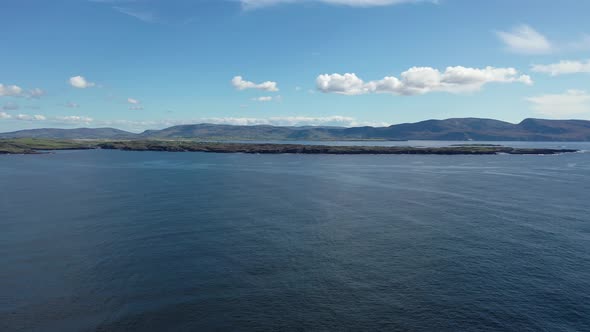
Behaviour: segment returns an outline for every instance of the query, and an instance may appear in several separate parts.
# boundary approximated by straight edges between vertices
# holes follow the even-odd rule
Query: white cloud
[[[0,119],[26,121],[32,122],[33,121],[41,121],[50,123],[67,124],[89,124],[94,121],[92,118],[83,116],[63,116],[47,117],[43,115],[35,114],[19,114],[13,116],[4,112],[0,112]]]
[[[271,96],[263,96],[261,97],[254,98],[251,100],[255,101],[264,102],[268,102],[273,100],[273,97]]]
[[[413,3],[424,2],[437,3],[439,0],[239,0],[245,9],[253,9],[265,7],[279,4],[296,3],[315,2],[333,5],[338,5],[354,7],[368,7],[385,6],[402,4],[407,3]]]
[[[0,97],[5,96],[19,96],[23,93],[23,89],[21,87],[14,85],[6,85],[0,84]]]
[[[586,73],[590,73],[590,59],[586,60],[578,61],[567,60],[563,60],[557,63],[550,64],[546,65],[533,65],[531,69],[535,72],[544,73],[548,74],[552,76],[556,76],[565,74]]]
[[[145,108],[141,105],[141,101],[137,99],[131,98],[127,98],[127,103],[130,104],[129,109],[130,110],[142,110]]]
[[[241,118],[235,117],[213,118],[204,118],[193,121],[190,123],[208,123],[219,124],[242,125],[263,125],[286,126],[324,126],[328,125],[333,126],[350,126],[358,123],[355,118],[351,117],[335,115],[335,116],[316,117],[302,116],[271,117],[269,118]]]
[[[532,105],[533,110],[542,115],[554,118],[565,118],[573,116],[577,116],[585,114],[590,115],[590,95],[586,91],[576,90],[569,90],[561,94],[549,94],[526,98]]]
[[[235,76],[231,81],[233,86],[238,90],[252,89],[256,89],[270,92],[274,92],[279,91],[278,87],[276,82],[271,81],[267,81],[259,84],[252,82],[244,80],[242,76]]]
[[[380,122],[371,122],[359,121],[352,117],[336,115],[320,117],[304,116],[293,116],[262,118],[230,117],[199,118],[195,119],[155,120],[138,121],[126,120],[96,120],[90,117],[74,115],[72,116],[63,116],[47,117],[40,115],[35,115],[21,114],[14,116],[0,111],[0,119],[28,121],[43,121],[50,124],[79,125],[108,126],[120,128],[135,131],[140,131],[148,129],[160,129],[177,125],[209,123],[214,124],[241,125],[262,125],[285,126],[340,126],[344,127],[363,126],[387,126],[391,124]]]
[[[89,124],[94,121],[92,118],[84,116],[78,116],[75,115],[71,116],[58,116],[52,119],[50,120],[54,122],[73,124]]]
[[[281,95],[273,97],[271,96],[264,96],[253,98],[252,97],[252,101],[263,102],[277,101],[281,101],[282,99]]]
[[[369,87],[363,80],[359,78],[353,73],[346,73],[342,75],[335,73],[333,74],[324,74],[317,77],[316,81],[317,87],[320,91],[328,93],[335,93],[349,95],[356,95],[368,93],[370,92]]]
[[[29,91],[26,91],[22,88],[18,86],[14,85],[6,85],[0,84],[0,97],[24,97],[33,99],[37,99],[45,95],[45,91],[39,88],[35,88]]]
[[[501,39],[508,49],[513,52],[527,54],[543,54],[551,52],[554,48],[551,42],[543,35],[527,25],[521,25],[516,27],[512,30],[507,32],[505,31],[500,31],[496,32],[497,36]]]
[[[17,115],[12,117],[13,119],[25,121],[44,121],[48,119],[45,116],[41,115],[33,115],[23,114],[19,114]]]
[[[325,93],[333,93],[347,95],[357,95],[373,93],[387,93],[399,95],[416,95],[439,91],[443,92],[458,93],[470,92],[480,90],[483,85],[490,83],[510,83],[517,82],[529,85],[533,83],[529,75],[520,75],[515,68],[500,68],[488,67],[480,69],[458,66],[448,67],[442,74],[439,70],[429,67],[413,67],[401,74],[401,79],[391,76],[386,77],[380,80],[365,82],[354,73],[338,74],[327,74],[319,75],[316,80],[317,89]]]
[[[94,87],[96,84],[92,82],[87,81],[84,77],[80,76],[74,76],[69,79],[69,81],[70,85],[76,88],[85,89],[85,88]]]

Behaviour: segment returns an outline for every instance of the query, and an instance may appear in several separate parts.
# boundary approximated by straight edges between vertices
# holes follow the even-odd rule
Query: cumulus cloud
[[[74,76],[69,79],[69,82],[72,87],[83,89],[88,88],[96,86],[96,84],[92,82],[87,81],[83,76]]]
[[[515,68],[502,68],[486,67],[481,69],[457,66],[448,68],[443,72],[430,67],[413,67],[401,74],[400,78],[389,76],[379,80],[366,82],[353,73],[339,74],[327,74],[319,75],[316,80],[317,89],[325,93],[333,93],[347,95],[357,95],[373,93],[387,93],[399,95],[418,95],[433,92],[441,92],[460,93],[480,90],[487,83],[510,83],[517,82],[529,85],[533,83],[529,75],[520,75]]]
[[[242,76],[235,76],[231,82],[234,87],[238,90],[255,89],[271,92],[279,91],[277,82],[269,81],[264,82],[259,84],[252,82],[244,80]]]
[[[514,28],[510,31],[500,31],[496,32],[497,35],[509,50],[513,52],[527,54],[544,54],[553,51],[554,47],[550,41],[543,35],[527,25],[521,25]]]
[[[6,85],[0,84],[0,97],[7,96],[21,96],[24,90],[20,87],[15,85]]]
[[[140,104],[140,101],[136,99],[132,98],[128,98],[127,101],[129,104],[133,104],[135,105]]]
[[[0,119],[9,119],[13,117],[9,114],[5,112],[0,112]]]
[[[532,105],[533,110],[544,116],[555,118],[565,118],[573,116],[586,115],[590,115],[590,95],[586,91],[578,90],[569,90],[561,94],[548,94],[526,98]]]
[[[253,9],[275,5],[280,4],[314,2],[335,5],[355,7],[368,7],[385,6],[402,4],[407,3],[413,3],[424,2],[437,3],[437,0],[239,0],[245,9]]]
[[[563,60],[557,63],[550,64],[546,65],[533,65],[531,69],[535,72],[544,73],[548,74],[552,76],[556,76],[565,74],[586,73],[590,73],[590,59],[586,60],[577,61],[567,60]]]

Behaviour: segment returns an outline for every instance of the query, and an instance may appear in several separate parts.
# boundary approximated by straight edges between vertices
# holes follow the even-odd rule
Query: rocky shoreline
[[[508,154],[537,154],[548,155],[562,153],[576,152],[578,150],[564,149],[538,149],[516,148],[501,146],[480,146],[476,145],[428,148],[412,147],[353,146],[304,145],[294,144],[261,144],[239,143],[212,143],[137,141],[122,141],[120,142],[110,142],[98,144],[98,148],[131,151],[158,151],[181,152],[204,152],[227,153],[272,154],[389,154],[449,155],[486,155],[503,153]]]

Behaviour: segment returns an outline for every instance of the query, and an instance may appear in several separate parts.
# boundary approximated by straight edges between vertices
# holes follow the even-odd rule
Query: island
[[[319,145],[287,144],[236,143],[218,142],[204,142],[185,140],[116,140],[112,141],[100,140],[66,140],[21,138],[19,139],[0,139],[0,154],[37,154],[60,150],[85,150],[94,149],[136,151],[196,152],[228,153],[269,154],[340,154],[344,155],[377,154],[400,155],[404,154],[421,155],[491,155],[495,154],[542,155],[548,155],[576,152],[578,151],[573,149],[521,148],[493,145],[480,145],[474,144],[443,147],[413,147],[397,146],[393,147],[377,146],[341,146]]]

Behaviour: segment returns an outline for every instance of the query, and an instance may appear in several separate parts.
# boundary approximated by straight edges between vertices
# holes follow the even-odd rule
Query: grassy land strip
[[[98,141],[34,139],[26,138],[22,139],[12,139],[0,140],[0,154],[25,154],[38,153],[39,151],[56,150],[109,149],[114,150],[137,151],[199,152],[279,154],[283,153],[304,154],[390,154],[453,155],[486,155],[503,153],[510,154],[553,154],[571,152],[577,152],[570,149],[516,148],[492,145],[464,145],[430,148],[406,147],[360,146],[338,146],[287,144],[261,144],[239,143],[220,143],[185,141],[126,140],[116,141]]]

